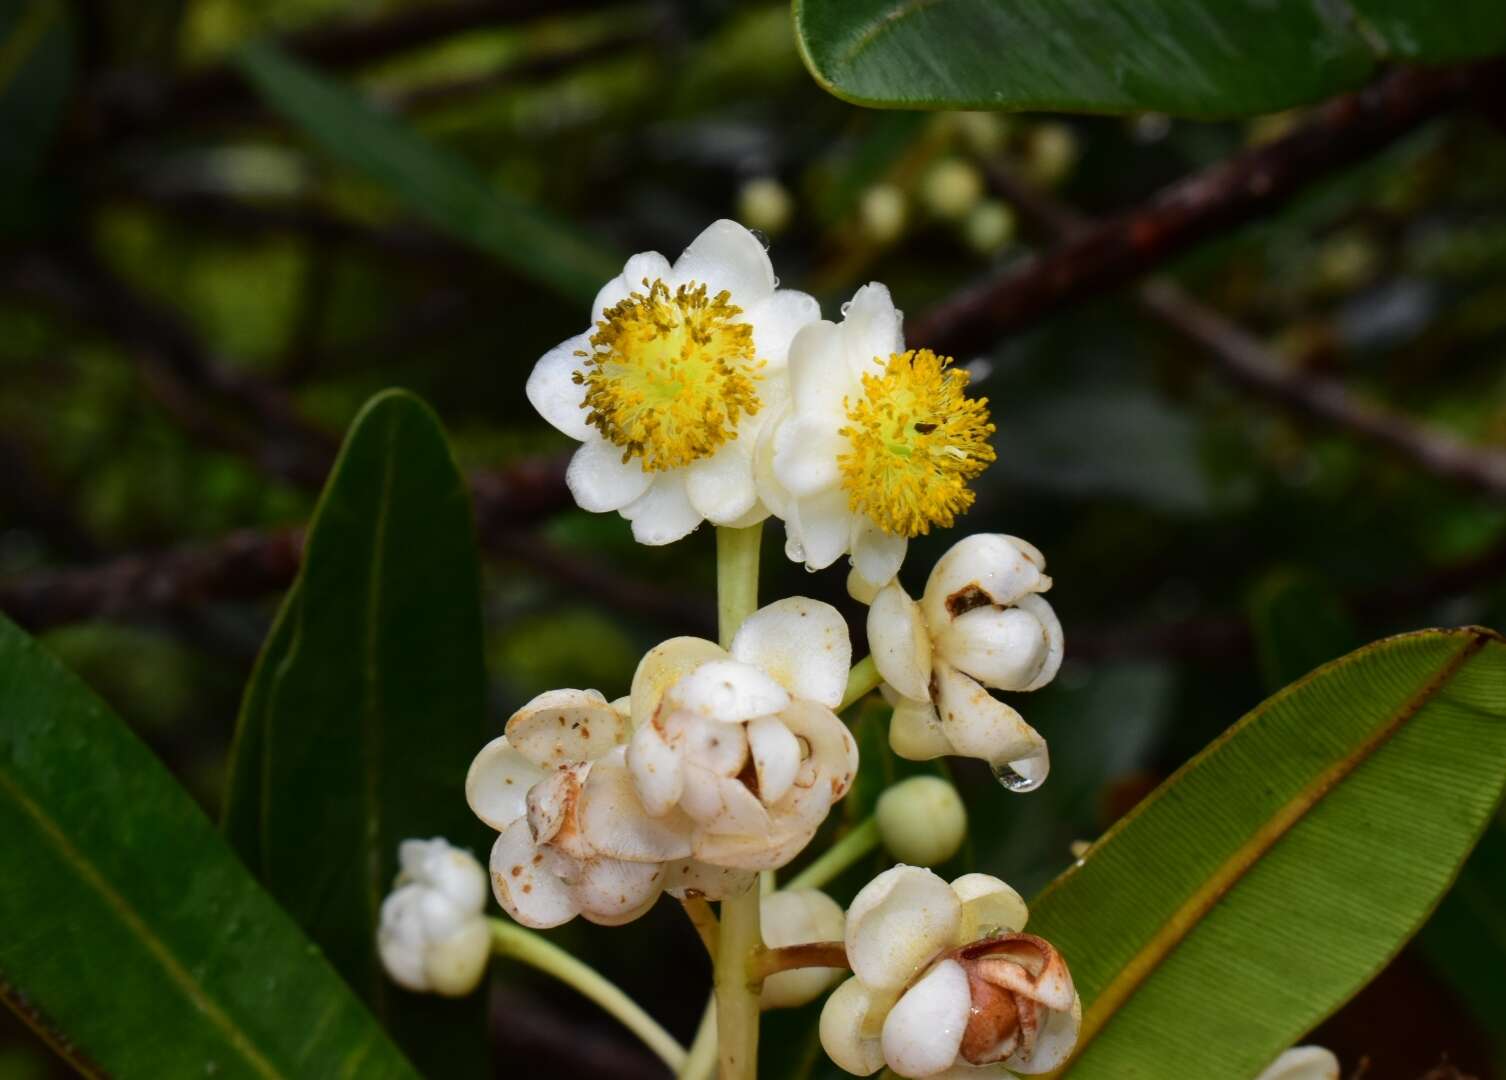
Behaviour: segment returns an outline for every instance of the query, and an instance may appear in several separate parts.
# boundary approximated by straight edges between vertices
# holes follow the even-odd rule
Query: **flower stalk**
[[[593,969],[541,936],[511,922],[489,918],[493,954],[516,960],[553,977],[570,986],[615,1018],[636,1036],[672,1070],[682,1070],[687,1060],[687,1052],[673,1037],[624,992]]]

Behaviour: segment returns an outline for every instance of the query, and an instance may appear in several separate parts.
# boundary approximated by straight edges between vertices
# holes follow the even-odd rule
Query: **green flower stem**
[[[662,1027],[625,993],[593,969],[543,937],[513,923],[489,918],[494,954],[519,961],[562,981],[602,1008],[629,1029],[672,1070],[681,1070],[687,1061],[687,1051]]]
[[[878,686],[882,680],[878,672],[873,658],[870,654],[850,670],[846,691],[837,712],[844,711]]]
[[[853,864],[876,849],[881,841],[876,817],[870,816],[788,882],[783,889],[819,888],[836,877]]]
[[[717,1060],[716,998],[709,998],[689,1052],[686,1062],[677,1075],[677,1080],[710,1080],[715,1070]]]
[[[757,950],[763,946],[760,924],[760,889],[754,885],[741,894],[727,898],[721,903],[717,955],[714,971],[717,1039],[722,1080],[756,1080],[760,1008],[759,995],[751,965]],[[738,628],[757,608],[761,525],[743,529],[717,528],[719,636],[723,648],[729,647]]]

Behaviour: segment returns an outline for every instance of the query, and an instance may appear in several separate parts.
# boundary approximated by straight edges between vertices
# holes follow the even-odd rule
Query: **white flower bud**
[[[744,183],[738,193],[737,214],[740,221],[749,228],[773,236],[783,231],[788,225],[795,207],[789,192],[780,181],[772,177],[758,177]]]
[[[922,180],[920,193],[926,208],[936,217],[945,221],[961,221],[981,199],[984,187],[983,179],[977,167],[961,159],[949,158],[938,162],[929,169]]]
[[[1029,133],[1024,164],[1027,179],[1039,187],[1055,187],[1070,173],[1077,160],[1079,149],[1076,136],[1070,126],[1057,122],[1046,122],[1035,125]]]
[[[979,203],[968,213],[963,223],[963,238],[974,251],[985,257],[994,255],[1013,241],[1016,230],[1015,215],[1008,205],[996,200],[988,200]]]
[[[967,815],[961,799],[954,786],[939,776],[918,776],[905,780],[883,792],[876,803],[876,819],[884,847],[900,862],[921,866],[935,866],[952,857],[960,848],[967,832]]]
[[[841,906],[824,893],[810,888],[775,892],[761,898],[761,931],[765,947],[777,948],[843,939],[845,916]],[[811,1002],[843,976],[842,969],[808,967],[777,972],[764,980],[761,993],[761,1004],[764,1009],[794,1007]]]
[[[866,238],[875,244],[888,245],[898,240],[905,230],[908,217],[905,196],[900,189],[891,184],[884,183],[872,186],[863,193],[859,206],[859,218]]]
[[[1333,1053],[1324,1048],[1316,1046],[1303,1046],[1290,1049],[1282,1053],[1275,1062],[1260,1074],[1257,1080],[1339,1080],[1341,1071],[1339,1062]]]
[[[487,890],[487,875],[471,853],[453,847],[440,837],[429,840],[406,840],[399,846],[401,868],[394,891],[383,901],[377,940],[379,955],[392,980],[411,990],[458,997],[470,993],[480,981],[490,954],[490,934],[483,912]]]

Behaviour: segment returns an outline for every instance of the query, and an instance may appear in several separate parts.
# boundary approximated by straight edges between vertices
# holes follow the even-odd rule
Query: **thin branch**
[[[756,953],[752,967],[754,978],[760,981],[778,972],[804,968],[823,968],[850,969],[845,944],[841,941],[824,941],[760,950]]]
[[[692,895],[680,900],[685,912],[702,943],[713,965],[716,961],[719,930],[719,923],[707,900],[697,895]]]
[[[1022,260],[998,276],[969,287],[920,315],[906,336],[957,356],[986,348],[1003,335],[1035,323],[1058,308],[1101,293],[1148,272],[1207,237],[1266,214],[1314,182],[1369,155],[1446,110],[1491,100],[1501,89],[1506,64],[1500,60],[1439,70],[1401,69],[1358,92],[1319,106],[1291,135],[1246,151],[1172,184],[1137,207],[1078,232],[1054,248]]]

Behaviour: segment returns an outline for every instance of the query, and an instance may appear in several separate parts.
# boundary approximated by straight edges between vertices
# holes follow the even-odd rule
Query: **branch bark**
[[[1367,156],[1448,109],[1491,101],[1502,92],[1506,64],[1499,60],[1441,70],[1401,69],[1360,91],[1321,105],[1292,133],[1263,147],[1253,148],[1166,187],[1139,206],[1077,232],[1053,248],[1014,264],[1000,275],[969,287],[925,312],[911,324],[906,337],[956,356],[984,350],[1000,337],[1034,323],[1061,307],[1104,292],[1151,270],[1205,238],[1268,213],[1312,183]]]

